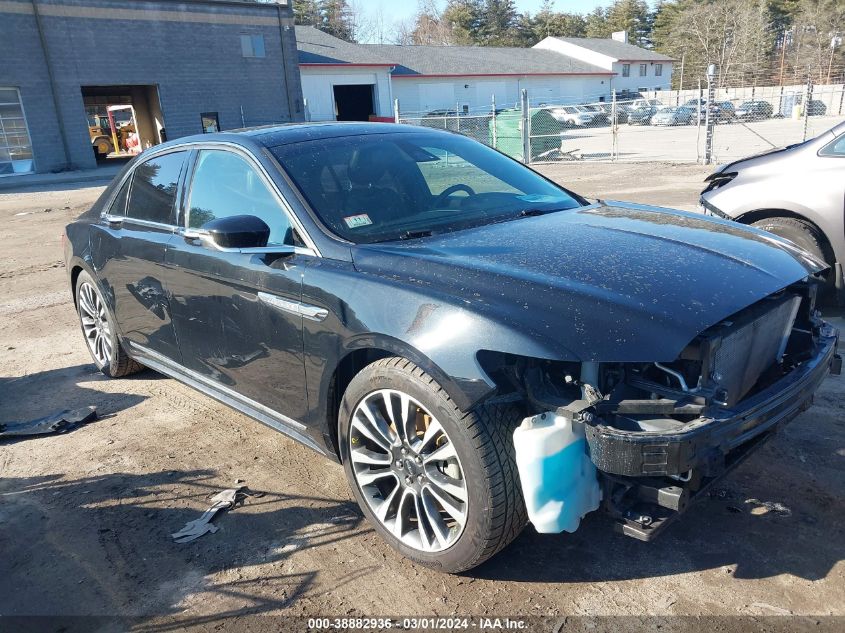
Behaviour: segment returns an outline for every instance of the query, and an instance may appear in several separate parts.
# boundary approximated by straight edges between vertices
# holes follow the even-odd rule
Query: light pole
[[[827,84],[830,84],[831,80],[832,65],[836,46],[841,45],[842,37],[838,35],[833,35],[831,39],[830,46],[831,51],[829,61],[829,65],[827,75]]]
[[[705,109],[705,126],[706,130],[705,143],[705,153],[704,162],[708,165],[712,163],[713,133],[714,131],[715,119],[711,114],[712,103],[714,103],[715,91],[716,65],[711,63],[707,69],[707,84],[708,94]]]

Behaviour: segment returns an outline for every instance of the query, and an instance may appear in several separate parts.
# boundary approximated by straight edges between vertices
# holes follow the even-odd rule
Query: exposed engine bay
[[[841,358],[835,354],[838,332],[823,322],[815,308],[816,286],[810,281],[787,287],[698,334],[673,362],[611,363],[529,363],[515,368],[533,413],[555,416],[556,423],[584,434],[586,452],[597,469],[604,509],[614,516],[622,533],[648,541],[698,495],[774,434],[776,428],[810,406],[815,389],[828,372],[841,373]]]

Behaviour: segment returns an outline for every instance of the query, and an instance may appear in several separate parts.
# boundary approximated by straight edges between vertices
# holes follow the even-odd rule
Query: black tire
[[[110,378],[117,378],[126,376],[144,370],[143,366],[128,356],[122,346],[118,337],[114,318],[105,301],[99,286],[89,273],[81,271],[76,281],[75,294],[77,312],[83,335],[86,340],[86,345],[98,370]],[[109,326],[109,338],[112,350],[109,361],[105,363],[98,359],[88,343],[83,322],[83,313],[84,309],[81,303],[80,293],[83,285],[89,285],[105,307],[105,318]]]
[[[94,145],[94,151],[98,158],[106,158],[110,153],[114,151],[112,143],[109,139],[104,137],[96,139]],[[105,148],[105,151],[101,151],[101,148]]]
[[[399,553],[419,564],[445,572],[456,573],[477,566],[504,548],[520,533],[528,521],[515,460],[512,433],[523,417],[513,406],[505,405],[488,406],[469,413],[460,410],[436,381],[413,363],[403,358],[392,357],[379,360],[367,366],[353,378],[343,397],[340,408],[338,425],[341,459],[355,499],[378,533]],[[395,389],[405,392],[423,405],[442,425],[456,449],[464,472],[469,501],[466,522],[459,538],[446,549],[432,553],[409,547],[393,535],[372,512],[357,483],[349,455],[349,442],[351,418],[358,405],[366,396],[379,389]]]
[[[806,221],[796,218],[779,216],[764,219],[752,223],[753,226],[787,239],[821,260],[832,266],[834,262],[834,256],[823,233],[814,225]],[[831,270],[828,275],[824,289],[821,297],[825,302],[831,299],[835,294],[835,277]]]

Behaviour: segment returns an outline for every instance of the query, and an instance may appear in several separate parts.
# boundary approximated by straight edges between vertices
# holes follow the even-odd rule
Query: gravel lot
[[[374,533],[353,504],[341,468],[271,430],[174,381],[149,371],[111,382],[95,372],[78,329],[63,268],[60,238],[62,228],[96,198],[102,187],[63,185],[64,189],[0,193],[0,232],[4,264],[0,273],[0,422],[34,418],[65,408],[97,405],[101,419],[69,433],[0,444],[0,615],[136,615],[152,628],[175,616],[200,630],[227,629],[230,616],[249,614],[334,615],[598,615],[845,616],[845,526],[845,390],[842,379],[828,378],[817,395],[816,404],[735,472],[655,543],[645,544],[615,534],[602,516],[590,515],[575,535],[538,535],[529,527],[511,547],[478,569],[460,576],[446,576],[399,559]],[[693,208],[707,168],[692,166],[566,164],[542,169],[582,194]],[[175,545],[168,536],[206,509],[208,496],[240,481],[264,494],[218,519],[220,531],[187,545]],[[692,620],[669,630],[714,629],[713,621]],[[724,619],[716,630],[746,630],[749,620]]]

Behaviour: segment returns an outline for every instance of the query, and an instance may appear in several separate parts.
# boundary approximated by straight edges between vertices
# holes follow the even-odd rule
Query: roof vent
[[[611,33],[611,39],[625,43],[628,43],[628,35],[627,31],[619,31]]]

